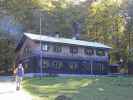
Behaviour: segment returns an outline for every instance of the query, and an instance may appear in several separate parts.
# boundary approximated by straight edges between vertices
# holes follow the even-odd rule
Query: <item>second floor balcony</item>
[[[62,53],[50,52],[46,52],[38,50],[34,50],[32,54],[35,55],[36,55],[40,56],[42,53],[42,57],[47,58],[63,59],[75,60],[73,59],[78,60],[86,60],[101,61],[108,62],[109,60],[109,59],[108,55],[101,56],[95,55],[97,54],[91,55],[87,55],[80,53],[76,54],[68,53]]]

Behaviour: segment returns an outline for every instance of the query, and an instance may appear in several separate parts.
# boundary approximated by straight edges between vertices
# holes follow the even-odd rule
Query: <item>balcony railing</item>
[[[103,56],[91,55],[91,56],[83,54],[78,53],[78,54],[64,53],[48,52],[43,51],[42,55],[44,56],[42,57],[54,58],[67,59],[74,59],[85,60],[89,60],[102,61],[109,61],[108,56]],[[35,56],[36,55],[40,55],[41,54],[40,51],[34,51]]]

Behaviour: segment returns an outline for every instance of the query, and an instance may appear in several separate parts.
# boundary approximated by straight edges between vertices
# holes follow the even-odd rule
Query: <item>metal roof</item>
[[[82,46],[94,47],[99,48],[103,48],[110,49],[112,48],[108,46],[101,43],[95,42],[90,42],[81,40],[71,39],[59,37],[55,37],[44,35],[35,34],[29,33],[24,33],[24,35],[30,39],[40,41],[40,40],[43,41],[48,42],[59,43],[70,44]]]

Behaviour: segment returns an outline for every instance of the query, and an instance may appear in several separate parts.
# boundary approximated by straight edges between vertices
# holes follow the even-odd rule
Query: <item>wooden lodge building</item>
[[[21,39],[16,48],[16,64],[21,63],[23,64],[25,69],[26,73],[40,73],[40,69],[43,73],[65,74],[108,74],[109,69],[108,67],[109,61],[108,51],[112,48],[108,46],[100,43],[94,42],[90,42],[81,40],[64,38],[60,37],[55,37],[43,35],[39,35],[30,33],[24,33],[23,37]]]

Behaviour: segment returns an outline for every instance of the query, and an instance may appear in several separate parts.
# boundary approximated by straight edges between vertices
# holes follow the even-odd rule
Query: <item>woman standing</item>
[[[24,69],[22,64],[19,64],[16,70],[16,90],[20,90],[21,83],[24,75]]]

